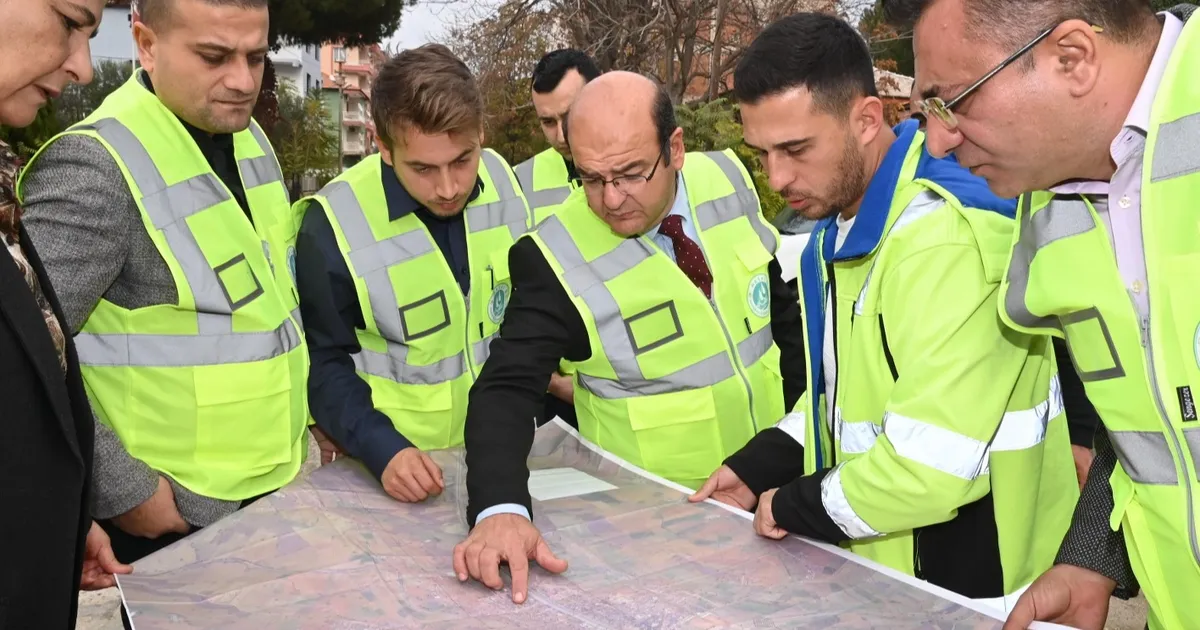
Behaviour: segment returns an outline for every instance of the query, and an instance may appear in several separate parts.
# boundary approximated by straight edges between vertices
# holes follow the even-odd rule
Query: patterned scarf
[[[28,260],[20,244],[20,226],[21,211],[14,196],[18,170],[16,156],[7,144],[0,140],[0,244],[4,245],[29,286],[42,313],[58,356],[60,367],[65,374],[67,367],[64,333],[60,322],[54,313],[40,286],[39,280]]]

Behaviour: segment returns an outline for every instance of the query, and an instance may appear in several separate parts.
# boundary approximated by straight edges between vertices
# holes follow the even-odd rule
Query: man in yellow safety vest
[[[1006,627],[1023,628],[1036,618],[1097,630],[1105,624],[1110,596],[1130,597],[1140,586],[1148,601],[1150,629],[1200,628],[1200,536],[1200,431],[1195,398],[1200,382],[1200,228],[1196,208],[1200,184],[1200,24],[1189,5],[1156,14],[1145,0],[884,0],[891,19],[913,25],[920,111],[927,118],[929,150],[938,155],[952,152],[1000,194],[1020,197],[1017,231],[1002,290],[1000,316],[1015,330],[1063,337],[1106,430],[1097,435],[1095,459],[1072,526],[1062,544],[1056,564],[1023,597]]]

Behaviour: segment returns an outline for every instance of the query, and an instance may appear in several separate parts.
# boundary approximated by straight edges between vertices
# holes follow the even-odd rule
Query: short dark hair
[[[671,136],[678,127],[673,101],[665,86],[656,82],[656,93],[652,108],[652,115],[659,147],[664,156],[669,156],[669,145]]]
[[[809,91],[816,107],[825,112],[838,116],[846,116],[855,98],[878,95],[871,56],[865,41],[851,25],[835,16],[819,13],[798,13],[775,21],[760,33],[745,51],[734,71],[734,95],[738,102],[750,104],[794,88],[803,87]]]
[[[532,77],[532,88],[534,92],[541,94],[549,93],[558,87],[567,72],[574,70],[580,74],[586,83],[598,77],[601,73],[595,61],[583,51],[570,48],[565,48],[552,51],[543,56],[535,66]]]
[[[175,0],[136,0],[136,11],[141,22],[152,28],[160,29],[168,22]],[[264,9],[268,7],[268,0],[202,0],[207,4],[215,6],[230,6],[245,9]]]
[[[1148,31],[1154,12],[1148,0],[961,0],[965,14],[967,34],[971,38],[1000,44],[1015,49],[1026,43],[1044,29],[1071,19],[1079,19],[1103,28],[1106,36],[1119,43],[1130,43],[1137,40]],[[936,0],[882,0],[881,7],[886,21],[891,25],[907,30],[911,29]]]
[[[445,46],[440,44],[426,44],[417,48],[405,50],[388,60],[381,66],[372,86],[371,112],[376,132],[386,147],[391,148],[403,126],[411,125],[428,134],[473,132],[482,129],[484,114],[483,99],[474,77],[468,67]]]

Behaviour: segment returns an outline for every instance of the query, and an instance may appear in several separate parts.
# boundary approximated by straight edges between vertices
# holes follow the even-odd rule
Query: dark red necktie
[[[713,279],[702,252],[698,244],[691,239],[684,233],[682,221],[683,217],[676,215],[669,215],[660,223],[659,232],[672,240],[677,264],[681,269],[703,293],[706,297],[711,298],[711,287]]]

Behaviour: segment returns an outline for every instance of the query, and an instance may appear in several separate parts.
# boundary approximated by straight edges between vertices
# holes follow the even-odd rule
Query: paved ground
[[[77,630],[122,630],[119,611],[120,597],[116,588],[104,591],[89,593],[81,593]],[[1146,612],[1144,599],[1140,598],[1127,602],[1114,599],[1106,630],[1144,630]],[[319,457],[314,444],[310,442],[310,453],[309,458],[301,474],[306,474],[316,467]]]

